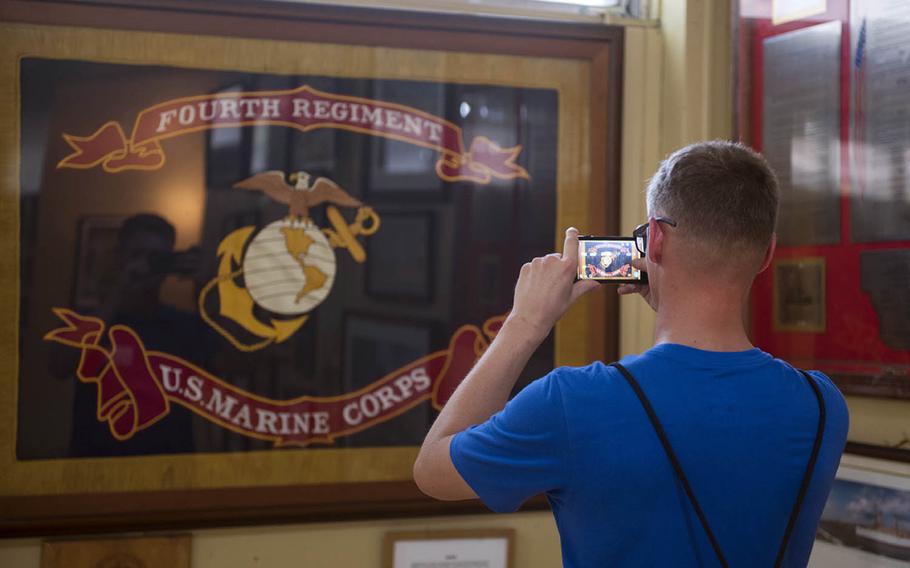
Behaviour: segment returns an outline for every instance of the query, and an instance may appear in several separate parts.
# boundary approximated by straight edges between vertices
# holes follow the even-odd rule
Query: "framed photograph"
[[[432,171],[437,157],[431,148],[421,148],[415,149],[396,139],[373,138],[368,143],[369,192],[370,198],[382,202],[403,195],[409,195],[411,199],[423,202],[440,200],[444,197],[446,186]],[[375,84],[370,95],[377,98],[391,98],[410,105],[417,105],[434,114],[441,116],[454,114],[446,105],[461,104],[462,95],[452,90],[470,89],[470,86],[434,85],[427,88],[415,89],[409,84],[391,85]],[[501,99],[499,104],[506,104]]]
[[[774,262],[775,281],[774,286],[774,329],[780,331],[792,331],[825,332],[825,298],[825,259],[818,257],[798,259],[787,259]]]
[[[73,305],[85,310],[97,310],[100,306],[103,298],[109,291],[114,278],[117,235],[124,218],[113,216],[88,216],[80,222],[79,237],[76,253],[76,272],[74,280]]]
[[[147,9],[135,2],[63,3],[64,11],[26,0],[0,0],[0,116],[9,127],[0,130],[0,291],[5,317],[0,327],[0,530],[4,535],[55,534],[479,511],[479,503],[438,503],[420,494],[411,477],[420,437],[502,325],[521,264],[561,248],[564,228],[572,224],[603,235],[617,232],[620,29],[446,15],[442,33],[438,16],[284,3],[194,2],[179,0]],[[559,366],[617,357],[616,301],[604,295],[582,299],[529,361],[520,386]],[[101,248],[116,246],[117,295],[95,284]],[[85,219],[122,218],[116,227],[86,229]],[[476,263],[483,252],[495,252],[496,262]]]
[[[479,292],[479,299],[481,304],[486,305],[495,305],[501,301],[502,294],[505,293],[501,281],[502,266],[501,255],[495,253],[485,252],[477,255],[475,259],[477,288]]]
[[[779,176],[781,206],[774,268],[757,275],[751,296],[751,334],[755,345],[800,367],[820,370],[830,376],[845,395],[910,400],[910,299],[906,283],[910,282],[910,175],[906,166],[910,148],[907,137],[895,134],[910,129],[908,68],[892,64],[910,49],[910,4],[881,1],[771,2],[764,0],[738,0],[734,9],[734,121],[737,138],[762,152]],[[893,450],[894,459],[910,459],[910,453]],[[861,440],[878,444],[882,436]]]
[[[405,532],[387,533],[384,540],[383,568],[419,568],[429,566],[456,566],[494,568],[514,568],[514,545],[515,531],[510,529],[490,529],[486,530]]]
[[[207,186],[228,188],[234,181],[248,176],[254,167],[260,168],[254,171],[262,171],[268,169],[262,162],[268,154],[268,140],[258,140],[259,144],[253,145],[253,137],[257,134],[261,135],[262,129],[255,127],[249,128],[238,125],[232,125],[205,131],[207,140],[206,149],[206,172]],[[217,97],[229,98],[248,89],[241,82],[218,88],[213,94]]]
[[[188,535],[105,539],[56,540],[44,541],[41,548],[41,568],[109,568],[125,566],[167,566],[175,568],[191,568],[192,537]]]
[[[432,333],[429,325],[409,320],[394,319],[354,313],[345,316],[344,358],[343,383],[345,392],[356,392],[369,387],[379,377],[385,376],[420,359],[432,350]],[[374,396],[364,395],[355,407],[348,407],[351,434],[345,437],[343,443],[353,446],[413,446],[421,444],[432,409],[429,405],[407,400],[408,389],[419,387],[423,376],[407,375],[405,379],[392,384],[392,389],[377,390]],[[377,422],[388,422],[385,428],[370,427]],[[418,407],[410,410],[406,407],[416,403]]]
[[[382,216],[383,230],[369,241],[370,255],[373,260],[367,268],[366,281],[366,291],[369,296],[384,299],[427,303],[433,300],[438,258],[432,247],[436,240],[433,235],[435,225],[432,212],[389,212]]]
[[[840,568],[857,566],[910,567],[910,465],[878,460],[847,454],[843,458],[818,527],[810,565]]]

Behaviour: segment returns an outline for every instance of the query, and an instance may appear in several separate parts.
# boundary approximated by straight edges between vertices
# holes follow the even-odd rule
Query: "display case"
[[[752,333],[756,345],[798,366],[825,371],[846,395],[907,400],[910,396],[910,92],[910,67],[906,63],[910,47],[910,3],[884,0],[829,0],[821,2],[786,2],[766,0],[739,0],[734,13],[735,89],[736,125],[739,138],[762,152],[779,176],[781,195],[777,251],[771,267],[756,279],[751,302]],[[852,439],[848,449],[895,459],[910,460],[910,442],[906,428],[898,427],[873,439]]]
[[[292,5],[280,2],[0,2],[0,6],[0,110],[2,114],[2,301],[0,389],[0,524],[7,535],[478,510],[477,503],[442,504],[423,497],[411,480],[412,460],[436,413],[495,335],[511,305],[513,285],[523,262],[556,250],[570,224],[596,234],[617,229],[619,65],[622,33],[616,28]],[[531,359],[518,387],[556,366],[616,357],[616,299],[586,298],[566,316]]]

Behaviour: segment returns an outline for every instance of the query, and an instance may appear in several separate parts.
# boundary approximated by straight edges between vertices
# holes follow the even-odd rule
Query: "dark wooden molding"
[[[845,452],[862,456],[887,460],[910,463],[910,449],[898,448],[855,442],[847,442]]]
[[[437,501],[423,495],[412,482],[376,482],[364,483],[304,486],[268,487],[90,494],[71,494],[54,497],[18,496],[0,498],[0,538],[52,535],[56,536],[112,532],[180,530],[207,527],[341,521],[455,514],[485,514],[491,512],[477,500],[450,502]],[[542,510],[549,506],[542,496],[529,501],[522,510]]]
[[[621,41],[622,28],[614,26],[552,22],[513,18],[451,14],[410,12],[401,10],[331,6],[268,1],[228,0],[0,0],[0,21],[122,29],[255,38],[482,52],[515,53],[530,55],[593,58],[606,42]],[[559,53],[554,53],[552,40],[560,40]],[[516,37],[525,40],[519,45],[513,44]]]
[[[887,373],[877,376],[846,374],[835,374],[831,373],[830,377],[843,394],[866,397],[910,400],[910,378],[907,374]]]

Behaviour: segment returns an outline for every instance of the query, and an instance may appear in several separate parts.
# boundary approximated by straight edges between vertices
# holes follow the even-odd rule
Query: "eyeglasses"
[[[636,247],[642,255],[646,255],[649,221],[638,226],[633,230],[632,235],[635,240]],[[662,222],[672,227],[677,227],[677,221],[664,217],[655,217],[654,220],[658,222]]]

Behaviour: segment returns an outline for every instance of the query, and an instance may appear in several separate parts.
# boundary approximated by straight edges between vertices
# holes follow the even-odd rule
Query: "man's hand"
[[[508,319],[516,320],[529,327],[541,339],[547,335],[555,324],[581,295],[600,286],[596,281],[582,280],[575,282],[578,264],[578,232],[574,227],[567,230],[562,254],[554,253],[534,259],[522,266],[515,291],[513,308]]]
[[[480,424],[502,409],[527,362],[556,322],[579,296],[600,285],[596,281],[584,280],[574,283],[578,262],[578,232],[571,227],[566,233],[563,253],[537,258],[522,267],[516,288],[513,311],[489,347],[448,401],[425,438],[414,467],[415,482],[426,494],[438,499],[453,500],[471,498],[477,496],[456,469],[451,459],[450,445],[454,435],[475,424]]]
[[[652,309],[656,311],[656,307],[648,284],[621,284],[617,291],[619,295],[640,294]],[[631,263],[633,267],[644,272],[647,272],[646,258],[631,259]]]

